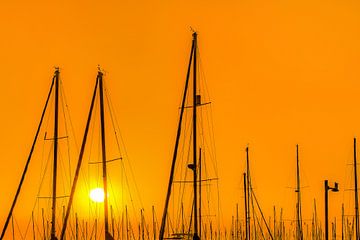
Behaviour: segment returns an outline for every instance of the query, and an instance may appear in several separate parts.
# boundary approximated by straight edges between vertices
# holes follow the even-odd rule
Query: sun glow
[[[95,202],[104,202],[104,196],[105,198],[104,190],[101,188],[96,188],[91,190],[89,195],[91,200]]]

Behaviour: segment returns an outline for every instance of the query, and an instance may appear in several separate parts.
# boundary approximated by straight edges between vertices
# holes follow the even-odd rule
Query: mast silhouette
[[[103,176],[104,198],[104,214],[105,236],[105,240],[108,240],[113,239],[109,231],[108,214],[108,199],[107,192],[108,194],[107,187],[107,177],[106,156],[106,152],[105,131],[104,109],[103,90],[103,74],[100,70],[98,73],[100,98],[100,110],[101,126],[101,130],[102,152],[102,164]]]
[[[202,221],[202,215],[201,217],[202,211],[202,188],[201,184],[202,180],[202,150],[200,147],[199,156],[199,191],[198,189],[199,193],[199,220],[198,225],[200,226],[199,229],[199,238],[201,237],[202,229],[201,231]]]
[[[250,175],[249,156],[249,149],[250,148],[246,147],[246,180],[247,190],[246,188],[247,194],[247,203],[246,210],[247,214],[246,225],[248,237],[247,240],[250,240],[251,236],[251,230],[250,226],[251,216],[250,205],[251,191]]]
[[[193,164],[192,168],[193,172],[193,182],[194,200],[193,198],[194,206],[194,232],[193,239],[195,240],[200,239],[198,233],[198,214],[197,201],[198,203],[197,194],[197,104],[198,106],[197,97],[196,79],[197,67],[196,57],[197,45],[197,33],[195,32],[193,33],[194,45],[194,49],[193,78]]]
[[[54,120],[54,139],[53,160],[53,180],[52,207],[52,211],[51,232],[51,240],[57,240],[56,233],[55,224],[56,226],[56,209],[57,187],[57,170],[58,148],[58,116],[59,108],[58,110],[59,98],[59,70],[60,69],[56,68],[55,73],[55,110],[54,115],[55,119]]]
[[[192,48],[191,46],[190,58],[188,66],[186,78],[184,91],[182,101],[180,113],[175,144],[172,161],[168,186],[166,197],[163,214],[162,217],[160,230],[159,235],[159,240],[163,240],[164,238],[166,220],[171,193],[174,175],[178,149],[179,145],[183,117],[183,113],[184,113],[187,94],[188,87],[189,83],[190,73],[192,62],[193,56],[195,51],[196,43],[196,39],[193,33]]]
[[[249,213],[247,214],[248,218],[247,225],[249,238],[247,240],[251,240],[250,221],[250,213],[251,215],[250,206],[250,200],[251,202],[251,206],[253,210],[252,212],[253,216],[253,227],[254,239],[258,239],[257,234],[256,221],[260,227],[261,228],[261,226],[259,220],[255,214],[255,207],[254,202],[256,205],[256,207],[259,211],[264,224],[267,230],[269,238],[272,240],[274,239],[269,226],[265,219],[265,217],[260,207],[260,205],[253,190],[251,180],[250,174],[249,155],[249,149],[250,148],[246,147],[246,173],[244,177],[246,176],[247,188],[247,200],[248,198],[247,205],[247,211],[245,206],[245,210]],[[261,234],[264,239],[265,239],[265,237],[263,231],[261,230]]]
[[[295,192],[297,193],[297,202],[296,207],[297,215],[296,213],[297,229],[296,235],[297,240],[303,240],[302,221],[301,201],[300,179],[299,157],[298,149],[298,145],[296,145],[296,160],[297,166],[296,168],[297,184]]]
[[[113,240],[113,236],[111,234],[109,230],[108,213],[108,199],[107,192],[108,194],[107,181],[107,171],[106,164],[107,160],[106,156],[105,123],[104,104],[104,100],[103,91],[104,93],[103,84],[103,74],[99,67],[96,83],[92,99],[85,131],[81,148],[79,156],[76,170],[71,190],[70,197],[65,216],[60,239],[61,240],[65,239],[65,233],[70,212],[77,183],[82,162],[84,152],[87,139],[88,132],[91,120],[93,109],[97,91],[99,91],[100,105],[101,143],[102,157],[102,171],[104,194],[104,216],[105,236],[105,240]]]
[[[244,190],[244,200],[245,208],[244,206],[245,212],[244,210],[245,216],[245,240],[249,240],[249,232],[248,211],[248,206],[247,187],[247,177],[246,173],[243,173]]]
[[[358,200],[358,194],[357,177],[357,171],[356,146],[356,138],[354,138],[354,184],[355,192],[354,190],[355,206],[355,221],[356,223],[355,228],[356,240],[359,240],[359,217]]]
[[[44,118],[46,112],[53,88],[55,81],[57,75],[58,77],[58,69],[57,67],[50,87],[50,88],[42,113],[38,126],[28,157],[21,177],[20,181],[11,206],[2,231],[0,238],[2,240],[4,237],[9,223],[12,217],[13,211],[15,207],[22,188],[23,183],[25,179],[28,168],[32,158],[32,155],[34,151],[35,147],[40,131]]]
[[[64,219],[61,233],[60,240],[63,240],[65,236],[65,232],[67,227],[67,224],[70,213],[75,192],[79,175],[84,153],[85,148],[87,140],[87,137],[91,120],[95,99],[99,81],[99,73],[96,79],[96,82],[90,107],[86,126],[84,134],[80,152],[78,160],[77,166],[72,185],[69,199],[69,203],[68,203]]]

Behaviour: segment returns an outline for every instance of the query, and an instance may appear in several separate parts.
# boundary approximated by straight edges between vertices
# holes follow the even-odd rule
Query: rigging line
[[[205,72],[203,69],[201,56],[200,54],[200,50],[198,47],[199,63],[199,73],[201,81],[205,87],[205,92],[209,99],[211,99],[210,92],[207,83]],[[212,124],[208,124],[209,128],[211,125],[212,129],[212,138],[214,146],[213,146],[215,150],[215,140],[213,128],[214,125]],[[210,110],[212,110],[211,105],[210,106]],[[208,112],[206,110],[206,112],[208,116]],[[207,101],[210,102],[210,100]],[[209,119],[211,119],[210,118],[206,118]],[[212,116],[212,114],[210,115]],[[210,136],[211,138],[211,135]]]
[[[198,66],[199,71],[199,75],[200,75],[199,79],[203,79],[203,81],[202,81],[205,87],[205,90],[208,97],[209,95],[209,99],[211,99],[211,97],[209,89],[206,83],[207,83],[206,77],[204,69],[203,63],[200,52],[200,48],[199,47],[197,48],[198,52],[198,58],[199,62],[198,60],[199,68]]]
[[[211,142],[212,144],[212,148],[213,152],[212,153],[213,157],[215,160],[216,173],[218,176],[218,168],[217,164],[218,164],[216,160],[217,159],[216,152],[216,147],[215,136],[213,118],[212,107],[210,104],[209,109],[209,111],[206,111],[208,125],[211,130],[209,135],[210,135]]]
[[[189,135],[188,144],[185,144],[185,142],[186,138],[184,136],[184,142],[182,146],[183,146],[182,153],[179,164],[180,164],[180,172],[179,174],[181,179],[187,179],[188,172],[189,172],[187,167],[189,163],[191,151],[190,152],[191,148],[192,136],[192,131],[189,131]],[[186,152],[185,147],[188,146],[188,148]],[[184,195],[183,194],[183,192],[181,195],[179,191],[180,196]],[[189,128],[190,130],[190,126],[189,124]],[[184,154],[187,153],[187,155]],[[184,161],[186,162],[183,162]],[[181,177],[182,176],[184,177]]]
[[[59,182],[66,183],[66,180],[69,180],[66,175],[66,167],[63,155],[62,154],[60,147],[58,149],[58,156],[59,172],[61,172],[65,173],[60,175],[62,181]],[[63,192],[65,193],[66,191],[66,185],[68,184],[62,184],[60,185],[62,186],[58,185],[60,191],[60,187],[62,187]],[[68,182],[68,183],[71,188],[71,182],[72,181]]]
[[[106,84],[104,88],[106,94],[105,95],[107,102],[109,110],[109,112],[113,128],[118,149],[120,156],[122,155],[120,145],[117,136],[117,132],[115,128],[118,126],[117,118],[115,121],[116,121],[116,125],[114,121],[113,111],[115,112],[110,98],[110,94],[107,89]],[[115,116],[117,115],[115,114],[114,114]],[[120,132],[120,127],[119,130]]]
[[[213,141],[214,141],[211,136],[211,130],[210,133],[204,137],[204,146],[206,146],[208,150],[208,153],[210,153],[210,159],[212,163],[214,172],[215,172],[216,176],[218,176],[217,169],[216,158],[214,153],[215,151],[215,149],[211,149],[214,147]],[[209,121],[207,117],[208,122],[207,120],[206,124],[207,122],[207,128],[210,129]],[[205,126],[203,114],[201,120]],[[207,113],[207,111],[202,111],[202,113],[205,112]]]
[[[189,156],[185,157],[185,153],[188,153],[189,155],[189,150],[187,151],[186,152],[185,147],[191,145],[189,144],[185,144],[187,137],[188,139],[188,135],[190,132],[190,140],[192,137],[191,124],[188,124],[187,118],[187,114],[185,111],[185,120],[183,123],[184,125],[183,130],[184,128],[183,134],[183,138],[179,140],[179,147],[180,145],[178,156],[177,154],[177,159],[179,159],[179,161],[182,161],[189,158]],[[180,170],[179,175],[182,176],[185,174],[184,180],[186,177],[187,169],[186,165],[187,166],[188,161],[184,164],[181,162],[176,165],[180,165]],[[191,142],[191,140],[188,141]],[[185,171],[184,169],[185,166]],[[186,171],[185,173],[183,172]]]
[[[266,227],[271,238],[272,240],[273,238],[273,237],[271,233],[271,231],[268,225],[267,224],[267,223],[261,209],[257,199],[255,195],[254,191],[251,191],[252,195],[254,198],[258,208],[261,214],[261,215]]]
[[[109,174],[108,179],[110,186],[111,191],[114,197],[113,196],[113,201],[117,212],[120,213],[120,210],[115,198],[116,195],[114,190],[114,186],[113,186],[111,177]],[[113,226],[112,226],[113,228],[115,227]],[[114,205],[109,205],[112,206]],[[114,235],[113,237],[115,237]]]
[[[89,153],[88,157],[87,162],[89,162],[91,158],[93,146],[94,144],[94,138],[95,130],[96,118],[93,118],[93,121],[90,122],[89,133],[90,131],[89,135],[90,140],[88,144]],[[86,172],[84,171],[80,171],[81,176],[85,186],[82,185],[82,191],[86,193],[86,194],[89,192],[90,188],[90,180],[89,182],[90,176],[90,171],[91,171],[90,167],[86,166]],[[88,208],[87,215],[89,221],[91,215],[93,214],[93,209],[91,206],[91,202],[89,198],[88,203]],[[93,112],[94,110],[93,116],[97,116],[98,103],[99,101],[96,97],[95,100],[94,107]],[[96,208],[94,211],[96,212],[97,210],[96,205],[95,208]]]
[[[260,223],[259,219],[257,215],[255,215],[256,223],[257,221],[257,226],[259,227],[260,231],[261,234],[263,239],[266,239],[264,235],[264,233],[262,229],[261,222]]]
[[[39,196],[42,186],[42,185],[44,182],[44,181],[46,174],[47,171],[46,171],[49,165],[50,160],[52,152],[51,153],[51,149],[50,151],[45,165],[45,169],[44,169],[42,177],[40,175],[40,182],[37,194],[37,196]],[[33,206],[32,211],[34,211],[36,207],[39,200],[40,199],[36,198]],[[30,219],[28,222],[28,225],[31,221],[31,216]]]
[[[45,158],[46,147],[45,146],[47,145],[46,141],[42,141],[42,147],[41,158],[42,162],[41,160],[40,164],[41,162],[40,173],[47,171],[45,170],[46,166],[47,165],[44,166],[44,159],[48,159],[50,157]],[[50,118],[50,113],[49,115],[45,115],[45,125],[44,129],[48,129]],[[42,175],[40,174],[39,177],[39,183],[41,183]],[[52,99],[50,99],[50,105],[52,105]],[[45,130],[45,137],[47,132]],[[50,144],[54,143],[52,142],[52,140]],[[52,144],[51,147],[52,149]],[[46,164],[47,164],[47,162],[45,163]]]
[[[101,142],[95,140],[97,139],[93,136],[100,136],[100,132],[101,132],[100,128],[96,128],[94,127],[99,125],[99,123],[95,121],[100,119],[94,118],[91,122],[90,129],[91,127],[91,138],[90,136],[91,141],[90,145],[88,149],[90,149],[88,162],[90,162],[91,157],[92,155],[97,153],[96,159],[100,159],[101,157]],[[85,191],[88,192],[91,190],[91,185],[92,181],[89,180],[92,179],[96,179],[95,182],[96,187],[100,186],[99,182],[103,182],[101,180],[101,168],[97,167],[94,171],[90,169],[92,168],[88,167],[88,174],[86,180],[87,186]],[[100,214],[99,212],[99,208],[100,208],[97,203],[93,208],[91,205],[91,201],[89,198],[88,205],[89,205],[88,212],[88,221],[90,221],[93,214],[97,215],[96,216]],[[97,97],[95,100],[94,111],[93,115],[98,116],[99,102],[100,101]],[[94,151],[95,147],[97,147],[97,151]],[[98,131],[97,135],[95,134],[96,130]]]
[[[39,225],[39,223],[38,225],[36,221],[35,220],[35,224],[38,236],[39,235],[41,235],[41,231]],[[35,233],[34,232],[34,234],[35,234]]]
[[[116,128],[118,126],[118,122],[114,118],[116,118],[116,114],[113,114],[115,111],[113,107],[112,102],[110,97],[110,93],[109,93],[105,84],[104,91],[105,89],[105,95],[108,106],[110,117],[112,124],[113,129],[115,136],[115,138],[120,157],[119,159],[123,160],[121,150],[120,145]],[[122,161],[121,165],[124,170],[126,176],[126,172],[125,167],[123,161]],[[117,210],[119,210],[118,206],[117,205]],[[130,189],[130,187],[128,184],[128,188]],[[116,123],[114,122],[116,121]],[[123,193],[122,195],[124,195]],[[127,176],[126,177],[127,179]],[[141,200],[140,201],[141,203]]]
[[[98,86],[99,78],[97,77],[93,95],[90,107],[89,114],[85,130],[81,148],[80,152],[77,166],[76,171],[71,189],[71,196],[69,200],[62,228],[61,232],[61,236],[60,239],[62,240],[64,236],[66,228],[67,222],[70,212],[73,198],[79,174],[82,161],[83,155],[85,148],[87,138],[89,127],[91,120],[92,112],[96,95],[96,91]]]
[[[205,136],[205,135],[204,126],[205,125],[204,120],[203,112],[208,112],[203,109],[202,108],[201,113],[200,111],[201,115],[200,120],[202,124],[201,127],[203,128],[201,128],[203,135],[204,136],[202,140],[203,140],[203,146],[205,146],[207,150],[210,154],[210,159],[212,163],[214,172],[216,173],[214,174],[218,177],[217,167],[216,160],[215,156],[213,155],[214,153],[214,149],[212,149],[212,147],[210,143],[214,141],[215,140],[211,138],[211,134]],[[209,140],[206,136],[208,136],[210,138]],[[210,126],[208,122],[208,127]]]
[[[185,157],[186,161],[183,165],[187,166],[189,163],[191,152],[191,145],[193,132],[191,130],[190,132],[189,140],[189,144],[184,144],[184,148],[186,146],[188,146],[188,149],[186,159]],[[181,196],[181,202],[183,202],[185,194],[185,188],[186,188],[185,184],[181,184],[184,186],[181,188],[179,188],[179,196]],[[184,178],[182,179],[186,179],[189,171],[188,172],[186,166],[184,172],[181,173],[184,174]],[[181,216],[180,209],[178,209],[178,214],[177,212],[178,219],[182,217]],[[182,170],[184,169],[182,168],[181,168]],[[190,124],[189,125],[190,127]],[[175,198],[174,199],[175,201]]]
[[[65,108],[68,112],[68,118],[70,122],[71,130],[72,128],[73,133],[75,133],[74,130],[70,115],[70,110],[69,110],[67,102],[64,88],[63,83],[60,78],[59,86],[60,84],[60,100],[62,104],[63,108],[61,109],[63,114],[64,119],[65,129],[66,136],[69,136],[69,133],[66,119],[66,113]],[[66,139],[68,146],[67,144],[68,153],[69,179],[68,178],[70,186],[71,184],[71,178],[72,180],[71,170],[70,143],[69,138]],[[77,151],[78,153],[78,148],[77,141],[75,137],[75,134],[73,134],[75,145]]]
[[[165,204],[163,212],[161,224],[159,236],[159,240],[163,240],[166,221],[167,217],[168,205],[170,198],[172,187],[173,189],[172,183],[175,167],[177,155],[179,139],[181,134],[182,120],[186,98],[188,88],[188,84],[190,76],[190,72],[192,64],[192,59],[195,52],[194,53],[195,42],[193,38],[192,45],[190,54],[190,58],[187,71],[185,85],[182,98],[181,105],[182,107],[180,111],[180,115],[179,119],[178,126],[175,143],[171,167],[169,180],[166,197]]]
[[[20,229],[20,227],[17,220],[13,215],[12,218],[15,222],[15,224],[18,229],[19,234],[20,234],[21,239],[24,239],[24,237],[21,232]]]
[[[134,179],[134,183],[136,192],[137,192],[137,196],[139,199],[141,205],[143,208],[143,203],[141,197],[140,192],[137,185],[131,163],[130,163],[126,148],[125,149],[125,144],[121,134],[120,132],[120,128],[117,119],[116,114],[113,114],[113,112],[115,112],[110,96],[110,95],[105,84],[105,94],[108,104],[110,115],[115,134],[116,137],[115,137],[119,153],[122,155],[119,141],[117,133],[115,129],[115,126],[119,131],[120,135],[120,139],[124,147],[124,151],[129,167],[132,179]],[[126,171],[125,174],[126,176]]]
[[[133,198],[131,191],[129,191],[129,194],[131,205],[133,209],[134,213],[136,212]],[[125,173],[125,178],[127,186],[129,186],[129,184],[128,179],[126,174]],[[133,214],[135,215],[135,219],[138,223],[139,222],[138,219],[137,214]]]

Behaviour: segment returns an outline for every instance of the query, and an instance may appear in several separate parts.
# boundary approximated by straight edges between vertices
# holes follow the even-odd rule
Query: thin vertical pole
[[[358,200],[358,194],[357,177],[357,167],[356,150],[356,138],[354,138],[354,176],[355,194],[355,221],[356,223],[355,228],[356,240],[359,240],[359,217]]]
[[[194,56],[193,71],[193,185],[194,197],[193,201],[194,205],[194,234],[193,239],[195,240],[199,239],[198,230],[198,206],[197,201],[198,203],[197,194],[197,103],[196,99],[197,91],[197,78],[196,80],[197,72],[197,62],[196,58],[197,52],[197,33],[195,32],[193,33],[194,43],[194,53],[193,58]]]
[[[108,214],[108,197],[107,178],[106,157],[105,126],[104,106],[103,85],[103,73],[99,71],[98,76],[99,74],[99,81],[100,109],[101,131],[102,154],[102,169],[104,193],[104,215],[105,235],[105,239],[107,239],[108,235],[110,235],[109,231]]]
[[[248,218],[247,222],[248,224],[248,236],[249,236],[248,240],[250,240],[251,231],[250,224],[251,217],[250,212],[250,197],[251,197],[250,193],[251,189],[250,180],[250,174],[249,157],[249,149],[250,148],[246,147],[246,166],[247,170],[246,174],[247,188],[247,200]],[[256,230],[254,233],[256,234]]]
[[[53,158],[54,156],[53,163],[53,179],[52,206],[52,210],[51,231],[51,240],[55,240],[57,239],[55,235],[56,234],[55,230],[56,222],[56,213],[57,183],[57,171],[58,149],[58,116],[59,108],[58,110],[59,100],[59,69],[56,69],[55,74],[55,108],[54,119],[54,141]]]
[[[97,219],[95,219],[95,232],[94,236],[95,234],[94,239],[96,240],[97,238],[97,227],[98,223],[97,225]]]
[[[24,182],[27,171],[28,168],[32,157],[33,151],[34,151],[36,142],[38,138],[44,117],[53,88],[56,75],[56,72],[53,78],[51,85],[42,114],[40,120],[34,139],[24,168],[16,193],[9,212],[7,217],[1,234],[0,239],[1,240],[3,239],[6,231],[14,209],[17,202],[17,200],[21,190],[23,182]]]
[[[115,227],[114,226],[114,215],[112,205],[110,207],[111,212],[111,216],[112,228],[112,235],[114,236]]]
[[[75,227],[75,240],[78,240],[78,234],[79,236],[78,228],[79,230],[78,221],[78,217],[76,212],[75,217],[76,224]]]
[[[342,203],[342,213],[341,217],[342,215],[341,220],[341,224],[342,222],[341,227],[341,239],[344,240],[344,203]]]
[[[273,233],[275,240],[277,238],[276,225],[276,209],[274,205],[273,207],[274,216],[273,223],[274,233]]]
[[[328,180],[325,180],[324,184],[325,194],[325,240],[328,240]]]
[[[126,240],[129,240],[129,228],[128,215],[127,206],[125,206],[126,215],[125,218],[126,216],[125,222],[126,220]]]
[[[144,218],[143,213],[143,209],[141,209],[141,234],[142,238],[140,239],[145,240],[145,233],[144,230],[145,232]]]
[[[199,156],[199,238],[201,238],[202,226],[202,218],[201,214],[202,200],[202,194],[201,185],[202,177],[201,173],[202,169],[202,151],[200,147]]]
[[[238,240],[239,240],[239,215],[238,206],[238,202],[236,205],[236,214],[235,229],[235,239]]]
[[[44,221],[44,208],[42,208],[42,218],[43,232],[43,239],[46,240],[47,237],[46,236],[45,219]]]
[[[79,156],[73,182],[72,185],[69,200],[67,207],[63,224],[61,233],[60,240],[63,240],[64,238],[68,220],[73,201],[78,180],[83,158],[84,153],[87,140],[88,132],[90,125],[92,114],[93,109],[97,91],[99,79],[99,74],[97,75],[95,86],[91,102],[90,108],[86,125],[83,138]]]
[[[36,237],[35,234],[36,236],[35,229],[34,216],[34,212],[32,210],[32,224],[33,236],[33,240],[35,240]]]
[[[297,232],[296,232],[298,240],[302,240],[303,238],[302,223],[301,204],[301,199],[300,180],[300,175],[299,158],[298,145],[296,145],[296,158],[297,166],[296,170],[297,174],[297,185],[296,189],[297,195],[297,202],[296,206],[297,210],[297,216],[296,214],[297,220]]]
[[[184,218],[185,220],[184,213],[184,209],[183,202],[181,202],[181,211],[182,225],[182,232],[184,235],[185,231],[185,227]]]
[[[244,189],[244,194],[245,198],[244,196],[245,201],[244,202],[245,206],[244,210],[245,208],[245,226],[246,226],[245,231],[246,235],[245,233],[245,239],[248,240],[249,240],[249,236],[247,235],[249,235],[248,228],[249,223],[248,220],[248,212],[247,195],[247,188],[246,173],[243,173]]]
[[[156,240],[156,227],[155,214],[155,210],[153,205],[152,208],[152,213],[153,227],[153,236],[154,238],[152,239]]]
[[[173,155],[172,163],[171,167],[169,180],[167,192],[164,209],[162,217],[159,236],[159,240],[163,240],[165,231],[165,227],[167,214],[168,206],[170,198],[173,180],[177,155],[180,137],[183,115],[185,107],[188,85],[189,80],[192,61],[195,43],[194,45],[194,39],[193,39],[189,62],[188,67],[186,78],[184,91],[180,113],[176,139],[175,144]]]

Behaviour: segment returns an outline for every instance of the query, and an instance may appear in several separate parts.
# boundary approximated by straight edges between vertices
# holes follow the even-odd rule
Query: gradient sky
[[[360,4],[355,1],[246,1],[187,1],[4,1],[0,2],[1,16],[0,62],[1,80],[0,107],[1,111],[0,184],[2,191],[0,199],[0,223],[4,221],[14,194],[34,136],[55,66],[59,66],[78,140],[82,137],[98,64],[105,70],[107,85],[113,101],[126,147],[146,206],[155,205],[159,213],[163,207],[178,119],[178,110],[184,83],[191,42],[190,26],[198,31],[202,65],[211,95],[217,156],[224,217],[230,220],[237,202],[242,203],[242,175],[245,165],[245,148],[249,143],[253,182],[260,201],[266,214],[272,214],[272,206],[283,207],[287,218],[294,219],[295,193],[290,187],[295,187],[295,145],[299,143],[303,186],[304,219],[311,219],[313,198],[317,198],[319,214],[323,216],[323,179],[340,182],[341,193],[331,194],[332,216],[339,218],[341,202],[351,203],[349,192],[343,190],[351,188],[352,137],[360,136],[360,70],[358,66],[360,61]],[[347,205],[348,214],[353,206]]]

